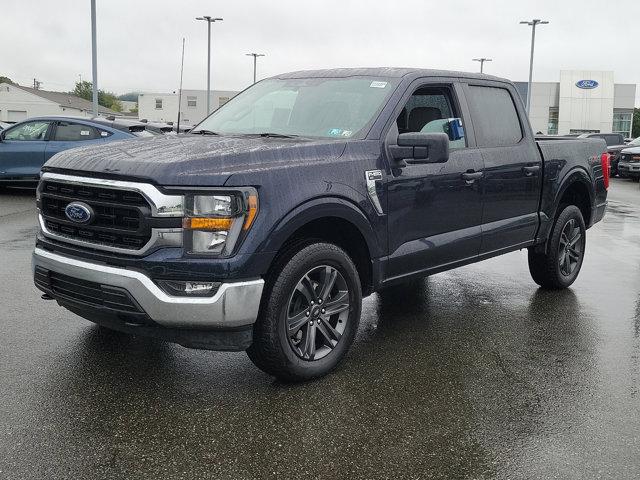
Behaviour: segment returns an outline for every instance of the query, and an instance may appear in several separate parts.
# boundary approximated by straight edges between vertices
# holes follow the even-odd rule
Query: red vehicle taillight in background
[[[604,187],[607,189],[609,188],[610,172],[610,159],[611,155],[605,152],[601,156],[601,162],[603,174]]]

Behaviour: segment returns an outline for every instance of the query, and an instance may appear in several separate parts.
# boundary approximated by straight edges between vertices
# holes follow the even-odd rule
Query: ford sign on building
[[[578,88],[585,89],[593,89],[598,87],[599,83],[595,80],[581,80],[575,83]]]
[[[631,137],[633,112],[636,94],[636,85],[614,83],[614,72],[588,70],[568,71],[562,70],[559,75],[560,81],[546,82],[533,82],[532,89],[530,120],[535,133],[559,135],[587,133],[619,133],[626,137]],[[515,82],[524,103],[528,95],[526,82]]]

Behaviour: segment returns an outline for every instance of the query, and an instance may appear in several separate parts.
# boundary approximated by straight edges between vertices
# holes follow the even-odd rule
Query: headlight
[[[258,197],[254,189],[246,189],[248,191],[222,195],[190,195],[185,197],[186,215],[183,220],[184,238],[184,244],[188,253],[197,254],[208,254],[222,256],[228,256],[232,254],[237,243],[250,228],[257,214],[258,208]]]

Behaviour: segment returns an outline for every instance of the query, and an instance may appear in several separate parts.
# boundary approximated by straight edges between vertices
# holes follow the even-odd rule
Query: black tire
[[[554,224],[545,253],[536,252],[534,247],[529,249],[528,256],[529,270],[534,281],[543,288],[552,289],[563,289],[569,287],[576,279],[580,271],[583,262],[586,244],[586,230],[584,220],[580,210],[575,205],[569,205],[562,209]],[[567,238],[568,229],[572,230],[578,237]],[[574,247],[564,247],[568,243]]]
[[[362,297],[360,281],[356,267],[345,251],[333,244],[318,242],[301,244],[281,257],[274,266],[272,274],[267,278],[260,313],[253,329],[253,342],[247,353],[252,362],[263,371],[285,381],[303,381],[323,376],[335,368],[344,357],[353,342],[360,319]],[[314,275],[323,275],[329,271],[337,277],[333,282],[333,295],[329,291],[325,300],[326,305],[334,304],[340,298],[344,299],[339,307],[342,311],[329,317],[330,313],[322,309],[323,316],[318,310],[324,291],[320,289],[320,282],[310,281],[311,290],[299,286]],[[306,318],[295,334],[287,326],[295,317],[311,312],[311,327]],[[324,356],[317,359],[313,353],[305,359],[307,350],[315,352],[317,342],[321,342],[318,352],[322,350]],[[343,329],[334,346],[325,333],[335,333],[339,329]],[[294,299],[302,310],[291,317]],[[326,322],[333,322],[334,330],[330,331]],[[312,294],[317,300],[306,303]],[[348,300],[348,308],[343,304]],[[318,324],[313,324],[315,318]]]

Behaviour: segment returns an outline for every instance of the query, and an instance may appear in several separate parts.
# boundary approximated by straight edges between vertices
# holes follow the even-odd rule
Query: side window
[[[514,102],[508,90],[503,88],[478,86],[470,86],[469,105],[478,147],[492,147],[511,146],[516,144],[524,137]]]
[[[58,141],[78,141],[91,140],[100,138],[100,134],[94,127],[86,125],[69,122],[58,122],[53,140]]]
[[[48,129],[51,122],[45,121],[33,121],[31,122],[27,122],[7,130],[5,136],[5,140],[22,141],[33,141],[44,140]]]
[[[466,143],[461,126],[461,122],[457,120],[459,116],[455,110],[450,90],[442,87],[421,87],[412,94],[397,119],[398,130],[400,134],[413,132],[434,133],[447,133],[450,139],[449,149],[457,149],[466,147]]]

